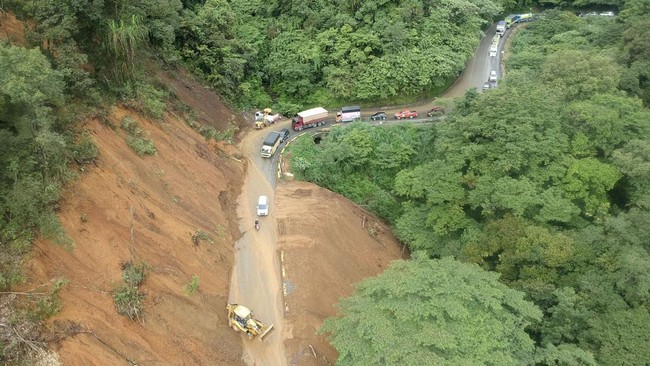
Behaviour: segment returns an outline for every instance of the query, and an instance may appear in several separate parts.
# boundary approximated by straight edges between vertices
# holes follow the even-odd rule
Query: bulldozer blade
[[[274,329],[274,325],[273,324],[266,328],[266,329],[259,337],[260,341],[264,341],[265,337],[271,333]]]

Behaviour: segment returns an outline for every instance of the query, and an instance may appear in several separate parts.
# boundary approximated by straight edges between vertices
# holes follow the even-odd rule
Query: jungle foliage
[[[645,336],[650,318],[650,228],[650,110],[643,105],[645,94],[629,88],[644,82],[627,59],[644,59],[629,43],[632,32],[647,22],[647,13],[634,13],[637,2],[630,1],[619,19],[603,17],[578,17],[570,13],[553,11],[516,34],[506,78],[497,88],[481,94],[470,90],[443,123],[419,127],[404,125],[381,127],[359,124],[335,128],[317,146],[307,139],[297,141],[291,155],[291,166],[297,176],[335,190],[376,212],[394,225],[395,233],[415,254],[414,264],[399,263],[382,275],[359,284],[356,294],[340,303],[342,316],[328,321],[324,329],[341,354],[341,364],[379,364],[383,363],[490,364],[482,355],[469,352],[478,348],[486,352],[501,348],[515,351],[504,343],[496,346],[479,331],[470,331],[476,343],[470,346],[452,331],[484,312],[471,305],[477,292],[502,317],[514,306],[498,306],[484,295],[484,286],[461,297],[467,282],[461,274],[442,280],[437,272],[455,271],[446,256],[482,267],[466,267],[469,272],[494,271],[509,290],[524,294],[542,314],[541,318],[530,317],[525,324],[526,341],[533,341],[536,349],[516,354],[500,353],[500,364],[609,365],[644,365],[649,358],[650,340]],[[455,354],[456,346],[465,350],[468,361]],[[414,349],[401,339],[409,339],[422,347]],[[385,351],[381,344],[403,344]],[[426,286],[430,277],[438,279]],[[406,309],[413,311],[406,319]]]
[[[207,0],[184,10],[176,44],[180,51],[180,57],[228,96],[243,102],[260,106],[270,103],[269,95],[277,100],[310,104],[326,104],[338,100],[367,101],[417,93],[441,85],[459,73],[478,42],[489,19],[502,11],[501,2],[492,0],[428,1],[386,1],[314,0],[297,2],[234,0]]]

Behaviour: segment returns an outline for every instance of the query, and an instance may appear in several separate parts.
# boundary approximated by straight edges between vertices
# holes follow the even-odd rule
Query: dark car
[[[439,116],[444,114],[444,108],[439,106],[436,106],[427,112],[427,116],[431,117],[435,116]]]
[[[372,121],[382,120],[386,120],[386,116],[385,112],[377,112],[370,117]]]
[[[290,132],[287,128],[284,128],[279,131],[278,131],[280,135],[280,143],[284,142],[285,141],[289,138]]]

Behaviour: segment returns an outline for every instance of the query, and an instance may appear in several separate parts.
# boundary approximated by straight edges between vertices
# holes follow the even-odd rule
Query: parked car
[[[495,70],[491,70],[493,71],[490,71],[490,75],[489,80],[491,82],[496,82],[497,80],[497,72]]]
[[[280,143],[281,143],[285,141],[289,138],[290,133],[289,129],[285,128],[284,128],[279,131],[280,135]]]
[[[387,117],[386,116],[385,112],[378,112],[374,114],[369,118],[373,121],[382,120],[386,120]]]
[[[610,11],[605,12],[601,13],[600,12],[600,16],[607,16],[611,17],[615,16],[614,12]]]
[[[444,108],[440,106],[434,106],[432,109],[427,112],[427,116],[429,117],[438,116],[444,114]]]
[[[487,82],[483,84],[483,88],[481,89],[486,90],[490,89],[490,84],[491,83]]]

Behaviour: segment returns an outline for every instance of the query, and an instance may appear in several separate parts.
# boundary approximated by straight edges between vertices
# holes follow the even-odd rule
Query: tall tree
[[[355,294],[339,303],[341,317],[326,319],[322,330],[331,333],[329,339],[339,353],[337,364],[344,365],[434,365],[484,364],[517,365],[531,363],[535,344],[525,331],[526,326],[541,319],[541,312],[531,303],[525,300],[523,293],[510,289],[498,281],[498,275],[486,272],[475,265],[463,264],[450,258],[431,260],[420,252],[408,261],[395,261],[387,271],[375,278],[366,280],[358,285]]]

